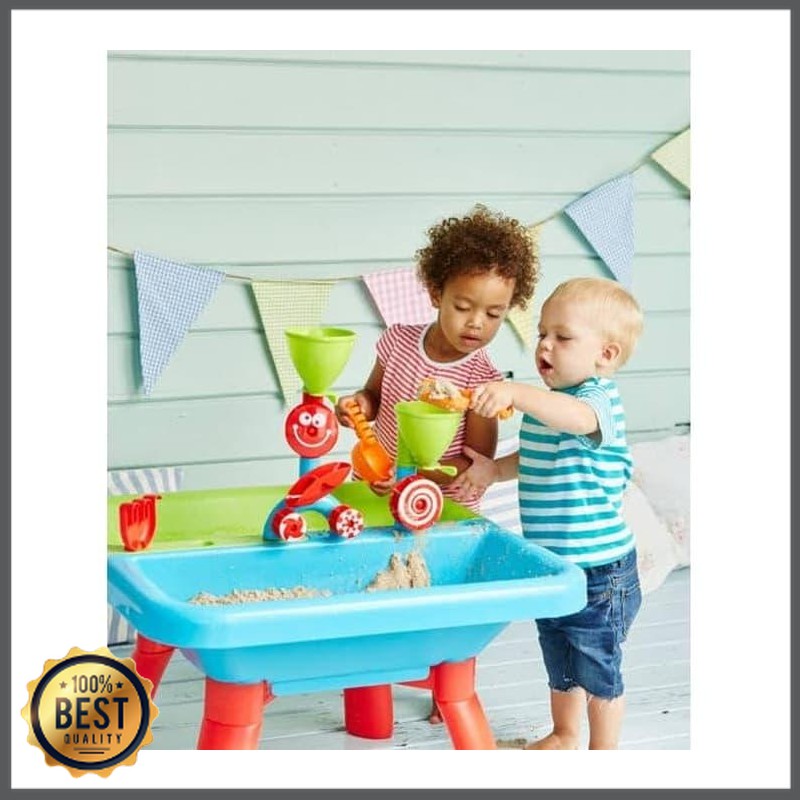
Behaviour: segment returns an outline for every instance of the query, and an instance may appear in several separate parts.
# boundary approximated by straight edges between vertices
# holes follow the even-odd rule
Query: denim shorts
[[[624,689],[621,672],[621,646],[641,605],[641,592],[637,568],[637,555],[635,549],[615,562],[585,569],[587,584],[587,605],[578,613],[558,618],[540,619],[536,621],[550,688],[557,691],[567,691],[580,686],[589,694],[602,699],[613,699],[623,694]]]

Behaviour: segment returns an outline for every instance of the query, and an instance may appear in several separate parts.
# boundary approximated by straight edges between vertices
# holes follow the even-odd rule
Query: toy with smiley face
[[[335,445],[338,438],[339,427],[333,409],[322,402],[320,398],[304,394],[302,403],[294,407],[287,416],[284,430],[286,441],[295,453],[306,458],[316,458],[327,454]]]

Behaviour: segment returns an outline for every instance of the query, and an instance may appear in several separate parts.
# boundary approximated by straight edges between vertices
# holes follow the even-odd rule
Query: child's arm
[[[351,395],[340,397],[334,409],[338,420],[345,427],[353,427],[351,420],[344,409],[348,401],[355,401],[361,408],[367,420],[375,420],[381,400],[381,391],[384,369],[377,359],[363,388]],[[370,487],[374,493],[382,496],[390,492],[395,482],[394,469],[388,481],[371,483]]]
[[[472,391],[471,407],[479,415],[490,417],[509,405],[513,405],[516,409],[529,414],[548,427],[566,433],[589,436],[598,432],[598,421],[596,412],[588,403],[566,394],[523,384],[511,382],[495,382],[481,385]]]
[[[349,417],[345,411],[345,406],[348,401],[355,401],[361,408],[367,420],[374,420],[377,414],[381,398],[381,389],[384,372],[383,367],[377,359],[363,388],[351,395],[340,397],[336,403],[335,412],[339,423],[346,427],[353,427]]]

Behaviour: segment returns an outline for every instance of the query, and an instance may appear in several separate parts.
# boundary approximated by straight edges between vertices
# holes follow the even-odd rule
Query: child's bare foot
[[[524,749],[534,750],[538,749],[547,750],[551,749],[558,750],[574,750],[578,749],[578,745],[577,740],[559,735],[555,733],[550,734],[528,745]]]
[[[430,724],[441,724],[443,721],[441,714],[437,705],[433,700],[428,719]]]

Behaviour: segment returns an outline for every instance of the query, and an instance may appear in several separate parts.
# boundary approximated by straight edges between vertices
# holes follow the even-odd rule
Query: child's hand
[[[470,403],[470,409],[480,416],[491,418],[513,405],[514,396],[511,386],[506,382],[492,382],[473,388]]]
[[[472,460],[472,465],[462,472],[450,485],[454,492],[453,496],[456,501],[462,502],[480,499],[490,485],[498,479],[498,471],[496,463],[491,459],[465,445],[462,450],[463,454]]]
[[[352,395],[339,397],[334,409],[336,417],[340,425],[350,428],[354,427],[352,422],[346,410],[348,403],[354,402],[360,405],[357,393]]]
[[[385,496],[391,492],[395,484],[394,471],[392,471],[392,476],[386,481],[375,482],[369,484],[370,489],[378,496]]]

